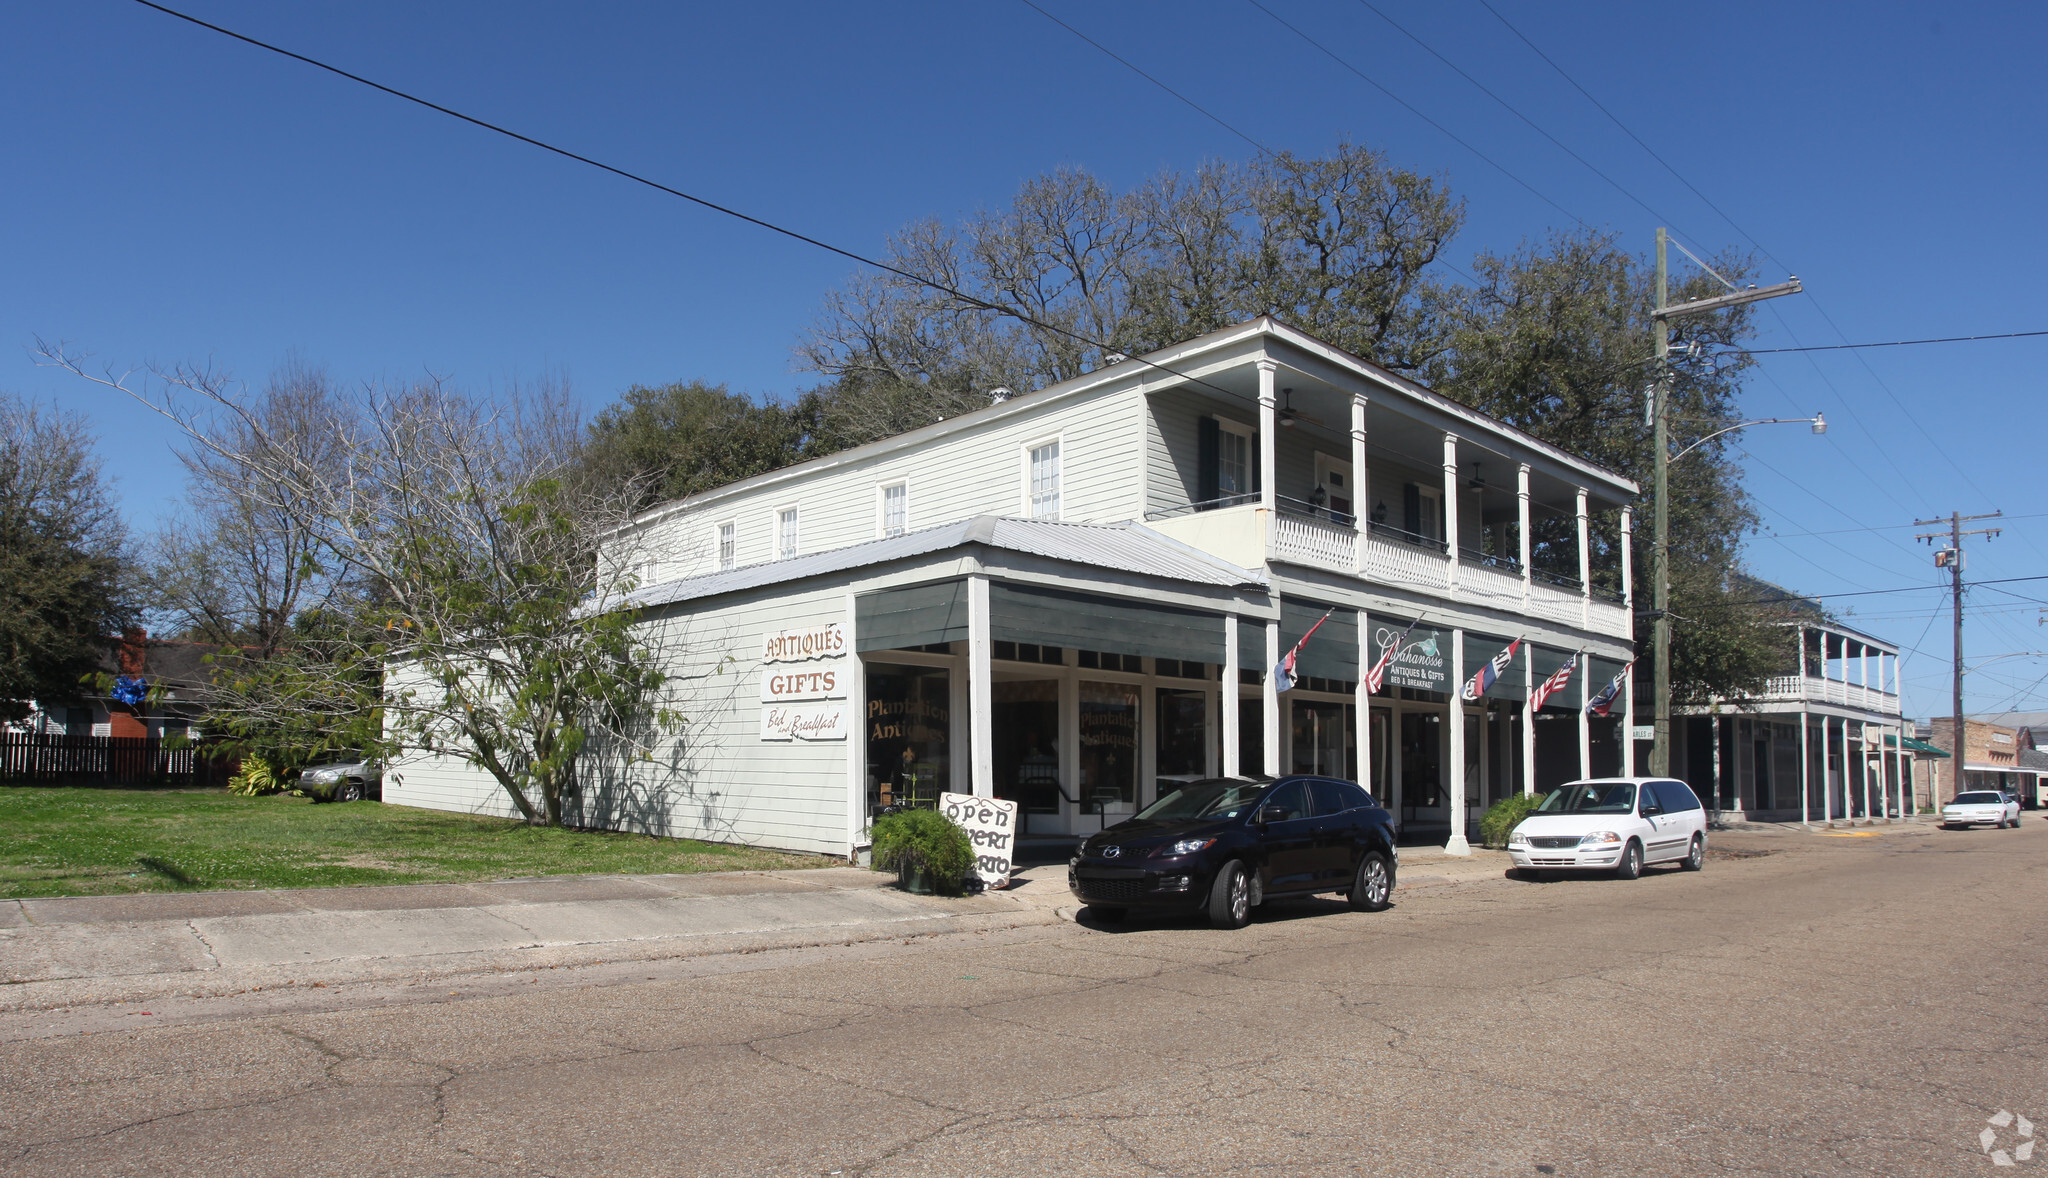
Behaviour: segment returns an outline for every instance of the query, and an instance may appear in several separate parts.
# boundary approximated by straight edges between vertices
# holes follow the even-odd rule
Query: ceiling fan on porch
[[[1299,421],[1305,421],[1318,426],[1327,426],[1321,420],[1305,414],[1298,413],[1291,408],[1291,388],[1282,388],[1283,401],[1277,415],[1278,424],[1284,428],[1291,428]]]

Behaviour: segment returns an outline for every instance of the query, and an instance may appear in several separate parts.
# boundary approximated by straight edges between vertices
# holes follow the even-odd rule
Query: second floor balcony
[[[1173,538],[1248,568],[1277,562],[1356,576],[1371,582],[1413,590],[1467,604],[1504,610],[1620,639],[1632,637],[1629,604],[1619,596],[1571,577],[1526,568],[1518,560],[1462,547],[1454,552],[1448,543],[1384,524],[1365,521],[1308,501],[1280,498],[1270,511],[1252,496],[1153,511],[1146,525]]]

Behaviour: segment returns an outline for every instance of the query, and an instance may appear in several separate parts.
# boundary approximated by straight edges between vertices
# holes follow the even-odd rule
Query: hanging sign
[[[843,701],[829,703],[788,705],[764,704],[761,711],[760,738],[764,741],[838,741],[847,739],[849,734],[849,720],[847,704]]]
[[[1419,628],[1405,631],[1399,627],[1382,625],[1375,628],[1373,639],[1373,652],[1376,660],[1390,645],[1400,644],[1392,662],[1387,668],[1385,679],[1390,686],[1448,693],[1451,682],[1448,653],[1444,648],[1440,631],[1425,631]]]
[[[1019,807],[1015,801],[948,792],[940,795],[940,812],[964,829],[973,843],[976,856],[976,873],[987,888],[994,889],[1006,887],[1011,872]]]

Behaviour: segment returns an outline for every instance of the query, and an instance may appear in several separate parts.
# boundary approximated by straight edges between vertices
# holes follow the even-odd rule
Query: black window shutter
[[[1412,536],[1420,536],[1422,527],[1422,499],[1419,486],[1412,483],[1404,484],[1403,502],[1404,508],[1404,530]]]
[[[1263,490],[1261,463],[1262,450],[1258,440],[1255,436],[1248,445],[1250,472],[1250,493],[1261,494]]]
[[[1196,502],[1210,502],[1220,497],[1220,426],[1216,418],[1204,416],[1199,419],[1198,450],[1198,484]]]

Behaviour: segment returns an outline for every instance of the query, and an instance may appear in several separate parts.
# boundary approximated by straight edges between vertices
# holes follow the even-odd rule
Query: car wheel
[[[1098,920],[1110,923],[1121,923],[1126,919],[1128,912],[1127,908],[1099,906],[1090,904],[1087,908],[1091,915]]]
[[[1635,880],[1641,876],[1643,868],[1642,849],[1638,842],[1631,840],[1625,847],[1620,861],[1615,870],[1615,876],[1622,880]]]
[[[1355,910],[1369,912],[1384,911],[1390,904],[1392,878],[1386,858],[1379,851],[1369,851],[1362,859],[1349,896],[1350,904]]]
[[[332,794],[332,800],[336,802],[353,802],[362,800],[364,793],[363,785],[356,781],[346,781],[336,786]]]
[[[1225,929],[1237,929],[1249,924],[1251,884],[1247,868],[1242,861],[1232,860],[1220,870],[1212,887],[1208,904],[1208,919],[1214,927]]]
[[[1704,859],[1704,836],[1696,834],[1692,840],[1688,855],[1682,863],[1682,870],[1699,872],[1703,867]]]

